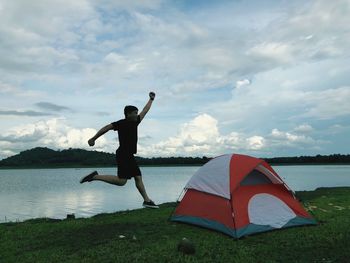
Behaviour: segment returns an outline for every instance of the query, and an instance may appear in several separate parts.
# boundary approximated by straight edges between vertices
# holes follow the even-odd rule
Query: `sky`
[[[141,111],[147,102],[149,91],[155,91],[156,98],[150,110],[139,127],[138,155],[143,157],[170,156],[215,156],[228,153],[237,153],[263,157],[339,154],[349,154],[350,110],[350,0],[290,1],[225,1],[147,0],[143,1],[105,0],[0,0],[0,160],[34,147],[47,147],[57,150],[76,148],[112,152],[118,147],[117,133],[112,131],[97,140],[95,147],[89,147],[87,141],[103,126],[123,118],[124,105],[135,105]]]

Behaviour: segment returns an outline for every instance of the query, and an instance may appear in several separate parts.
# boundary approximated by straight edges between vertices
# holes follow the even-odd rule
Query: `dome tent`
[[[228,154],[214,158],[204,165],[193,175],[184,188],[184,193],[175,211],[169,220],[197,225],[222,232],[236,238],[251,234],[294,226],[316,224],[316,222],[302,206],[296,198],[294,194],[270,165],[263,160],[245,155],[235,154]]]

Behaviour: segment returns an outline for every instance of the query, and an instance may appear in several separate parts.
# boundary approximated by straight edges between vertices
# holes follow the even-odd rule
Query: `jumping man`
[[[118,168],[117,176],[111,175],[99,175],[97,171],[95,171],[84,177],[80,181],[80,183],[89,182],[97,180],[119,186],[125,185],[128,179],[134,178],[136,187],[144,199],[143,206],[151,208],[159,208],[149,197],[146,192],[142,179],[142,175],[134,156],[137,151],[137,138],[138,140],[137,128],[139,124],[143,119],[151,107],[151,106],[155,97],[155,92],[149,92],[149,100],[139,115],[138,114],[138,109],[134,106],[125,106],[124,111],[125,118],[107,125],[99,130],[88,142],[89,146],[94,146],[96,140],[101,136],[111,130],[118,131],[119,147],[116,152],[116,160]]]

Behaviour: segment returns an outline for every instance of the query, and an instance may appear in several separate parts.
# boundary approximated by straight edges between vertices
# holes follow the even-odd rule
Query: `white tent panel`
[[[250,200],[248,206],[248,213],[250,222],[254,224],[261,225],[269,225],[275,228],[281,228],[292,219],[297,216],[292,209],[280,199],[270,194],[263,193],[259,194],[253,196]]]
[[[223,197],[229,199],[230,199],[230,162],[233,154],[227,154],[215,158],[211,160],[201,167],[191,178],[188,182],[185,188],[189,188]]]

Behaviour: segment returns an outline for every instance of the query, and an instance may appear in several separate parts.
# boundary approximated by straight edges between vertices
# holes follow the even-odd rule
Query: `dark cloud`
[[[26,111],[7,110],[6,110],[0,110],[0,115],[4,115],[19,116],[37,117],[38,116],[51,116],[54,114],[43,112],[39,112],[30,110]]]
[[[42,109],[52,111],[56,111],[56,112],[65,110],[72,111],[70,108],[47,102],[37,102],[39,103],[34,104],[38,107]]]

